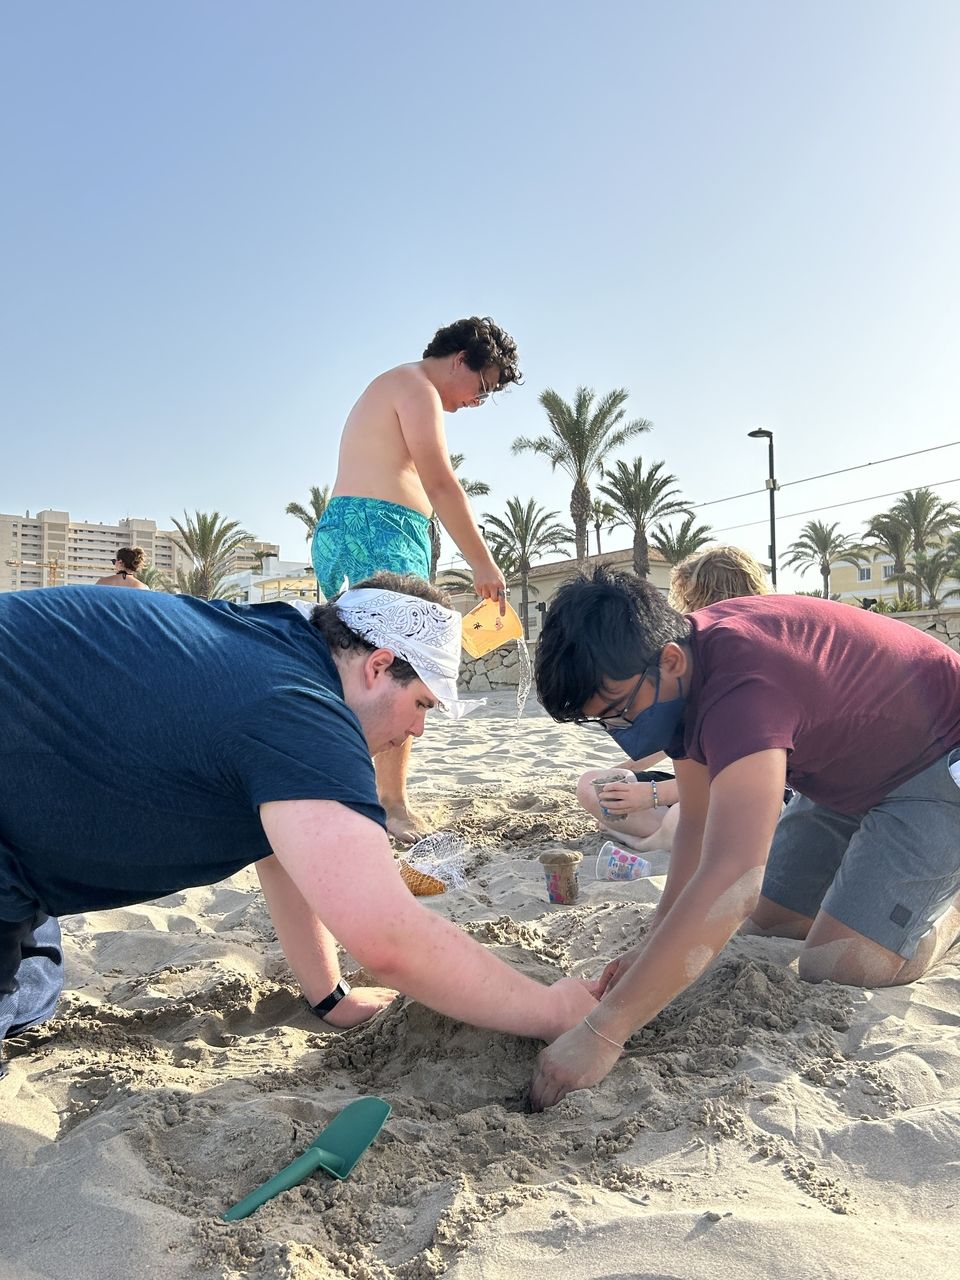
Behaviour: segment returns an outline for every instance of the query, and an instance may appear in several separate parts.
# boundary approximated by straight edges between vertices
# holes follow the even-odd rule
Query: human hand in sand
[[[582,1021],[539,1053],[535,1075],[530,1090],[530,1106],[533,1111],[540,1111],[559,1102],[566,1094],[578,1089],[591,1087],[604,1079],[622,1053],[622,1047],[606,1039]]]
[[[607,991],[613,988],[634,963],[642,949],[642,944],[627,951],[607,964],[596,984],[597,998],[602,998]]]
[[[339,1001],[332,1010],[323,1017],[323,1021],[329,1025],[341,1029],[348,1029],[366,1022],[387,1007],[398,997],[399,993],[395,989],[380,987],[352,987],[348,995]]]
[[[554,1040],[581,1022],[596,1006],[599,998],[599,982],[572,977],[565,977],[553,983],[550,988],[551,995],[555,1000],[557,1009],[556,1028],[550,1039]]]

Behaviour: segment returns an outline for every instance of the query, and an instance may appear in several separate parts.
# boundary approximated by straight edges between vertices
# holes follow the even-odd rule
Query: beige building
[[[895,599],[898,595],[898,584],[893,579],[895,569],[891,557],[881,557],[877,560],[860,566],[837,564],[831,572],[831,594],[836,594],[844,601],[856,603],[865,596],[880,600]],[[960,586],[956,580],[951,578],[944,581],[939,593],[941,599],[944,593]],[[916,594],[912,582],[904,583],[904,591]],[[949,600],[947,604],[954,604],[956,600]],[[820,587],[819,576],[816,585]]]
[[[93,584],[99,577],[114,573],[113,559],[121,546],[139,546],[144,549],[147,563],[156,565],[171,581],[175,581],[177,568],[188,570],[192,565],[177,545],[175,532],[158,529],[155,521],[128,517],[116,524],[72,521],[68,512],[47,509],[32,515],[0,514],[0,592],[70,584]]]
[[[122,546],[143,547],[147,564],[157,566],[172,584],[177,583],[177,569],[187,572],[193,567],[190,557],[179,548],[179,536],[175,530],[160,530],[153,520],[128,517],[116,524],[72,521],[68,512],[47,509],[33,516],[0,514],[0,592],[70,584],[93,584],[100,577],[113,574],[116,551]],[[250,539],[230,557],[228,572],[232,574],[258,570],[262,560],[279,557],[279,545]]]
[[[581,568],[588,572],[600,563],[620,571],[633,572],[632,548],[587,557],[580,567],[574,556],[534,565],[529,574],[529,638],[532,642],[539,636],[543,614],[562,583]],[[650,566],[649,582],[665,593],[668,589],[671,569],[667,562],[651,547],[649,552]],[[454,606],[462,613],[466,613],[478,603],[472,592],[460,591],[452,594]],[[521,607],[521,595],[519,579],[512,578],[509,582],[510,604],[520,615]],[[439,585],[443,585],[441,572]]]

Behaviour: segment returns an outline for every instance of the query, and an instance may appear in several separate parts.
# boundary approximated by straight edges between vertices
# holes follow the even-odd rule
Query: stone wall
[[[890,615],[895,618],[930,634],[947,644],[954,650],[960,652],[960,608],[947,608],[936,610],[922,610]]]
[[[472,693],[504,688],[515,688],[519,685],[520,671],[520,661],[518,642],[514,640],[507,643],[478,659],[472,659],[464,654],[460,669],[459,684],[461,689]],[[532,664],[534,642],[528,642],[528,650]]]

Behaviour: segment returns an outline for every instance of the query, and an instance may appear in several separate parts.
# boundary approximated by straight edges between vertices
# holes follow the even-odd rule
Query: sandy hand
[[[640,953],[642,945],[629,950],[607,964],[596,985],[598,998],[602,998],[607,991],[613,988],[630,968]]]
[[[549,1039],[554,1040],[576,1025],[595,1008],[599,997],[598,992],[599,983],[572,977],[565,977],[551,984],[550,991],[555,1003],[555,1029]]]
[[[622,1051],[619,1047],[602,1039],[581,1022],[542,1051],[537,1060],[537,1067],[530,1091],[531,1110],[540,1111],[555,1104],[573,1090],[590,1087],[600,1082],[615,1064]]]
[[[396,999],[399,993],[393,989],[377,987],[355,987],[322,1019],[329,1025],[342,1029],[346,1029],[359,1025],[373,1017]]]
[[[649,783],[634,781],[626,781],[610,782],[605,785],[600,793],[599,803],[612,814],[627,814],[634,811],[652,808],[652,790]]]

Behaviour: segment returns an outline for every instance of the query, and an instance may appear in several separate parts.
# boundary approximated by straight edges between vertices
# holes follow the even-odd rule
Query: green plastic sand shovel
[[[347,1104],[321,1132],[308,1150],[226,1212],[223,1220],[234,1221],[245,1218],[273,1197],[295,1186],[320,1167],[342,1181],[348,1176],[370,1144],[374,1141],[391,1112],[391,1105],[378,1097],[364,1097]]]

